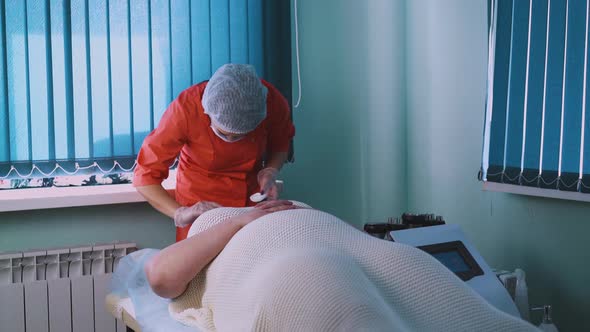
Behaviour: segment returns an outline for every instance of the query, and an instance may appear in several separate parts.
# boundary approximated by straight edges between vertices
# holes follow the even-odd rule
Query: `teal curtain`
[[[489,84],[482,173],[482,180],[511,184],[580,192],[590,192],[590,101],[588,94],[590,79],[588,73],[590,0],[491,0]]]
[[[144,137],[154,128],[168,105],[183,89],[207,79],[221,65],[229,62],[254,64],[260,77],[266,77],[269,58],[290,75],[290,58],[276,58],[275,54],[286,54],[291,52],[267,52],[266,45],[276,48],[280,43],[290,49],[289,31],[282,31],[281,26],[289,26],[289,7],[261,0],[0,0],[0,154],[0,179],[27,177],[47,177],[72,174],[113,173],[131,170]],[[290,91],[290,77],[276,80],[283,83],[283,91]]]

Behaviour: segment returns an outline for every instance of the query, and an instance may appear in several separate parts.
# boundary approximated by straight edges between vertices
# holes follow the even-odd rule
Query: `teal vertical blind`
[[[133,168],[136,155],[144,138],[156,125],[170,102],[185,88],[207,79],[223,63],[252,63],[260,76],[265,76],[265,38],[263,29],[274,29],[265,25],[265,2],[259,0],[0,0],[0,146],[0,179],[27,177],[49,177],[66,174],[127,171]]]
[[[489,50],[488,91],[481,178],[485,181],[590,193],[590,121],[588,93],[589,80],[588,67],[590,0],[492,0],[491,5]]]

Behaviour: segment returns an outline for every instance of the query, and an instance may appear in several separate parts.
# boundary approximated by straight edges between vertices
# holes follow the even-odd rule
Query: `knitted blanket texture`
[[[330,214],[312,209],[298,209],[272,213],[255,220],[236,233],[221,253],[195,277],[183,295],[173,300],[168,307],[173,319],[204,331],[482,331],[536,331],[532,325],[494,308],[432,256],[411,246],[386,241],[369,236]],[[228,218],[246,212],[251,208],[219,208],[205,213],[195,221],[188,236],[199,233]]]

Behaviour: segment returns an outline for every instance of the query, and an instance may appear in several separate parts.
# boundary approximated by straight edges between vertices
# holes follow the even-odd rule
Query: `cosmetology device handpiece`
[[[261,202],[265,200],[267,196],[266,194],[256,193],[252,195],[251,194],[250,199],[251,201],[257,203]]]

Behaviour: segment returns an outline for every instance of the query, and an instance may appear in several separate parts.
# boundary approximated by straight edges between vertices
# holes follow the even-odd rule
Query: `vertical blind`
[[[44,177],[79,173],[118,172],[131,170],[143,139],[154,127],[170,102],[185,88],[209,78],[212,73],[224,63],[249,63],[255,66],[260,77],[265,75],[264,5],[262,0],[0,0],[0,147],[0,179],[27,177]]]
[[[481,178],[485,181],[590,193],[590,115],[588,111],[588,61],[590,0],[491,0],[489,51],[488,93]]]

